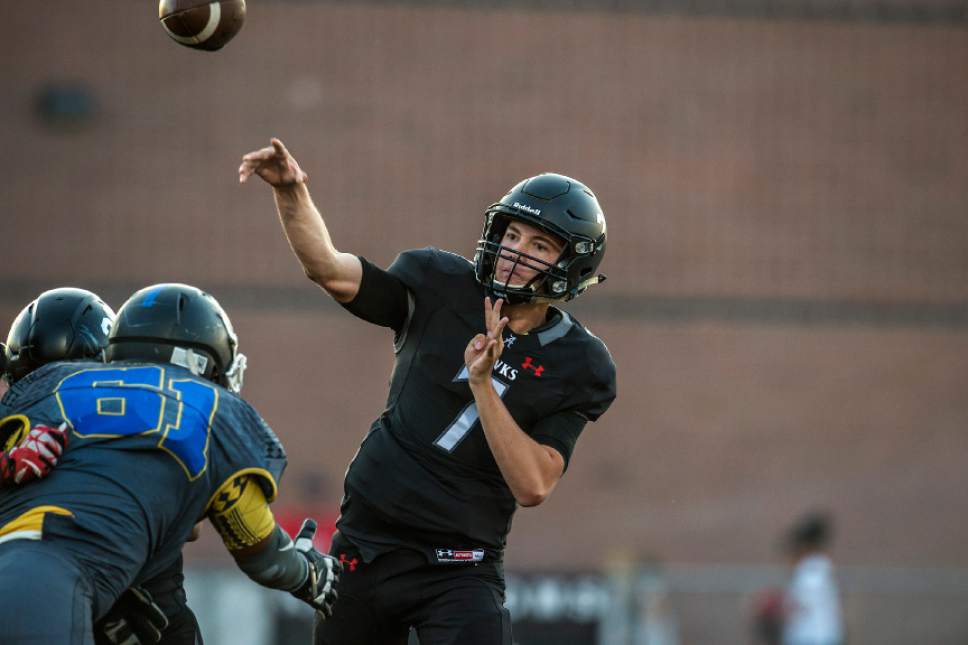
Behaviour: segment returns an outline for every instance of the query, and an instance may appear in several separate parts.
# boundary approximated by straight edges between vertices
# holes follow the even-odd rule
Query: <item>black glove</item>
[[[305,519],[295,539],[295,549],[306,558],[309,569],[308,577],[305,583],[291,592],[293,596],[311,605],[326,618],[330,617],[333,612],[333,606],[338,596],[336,589],[341,569],[339,561],[331,556],[321,553],[314,548],[312,542],[317,526],[315,521],[311,519]]]
[[[145,645],[158,643],[169,622],[165,614],[155,602],[147,590],[139,587],[131,587],[122,594],[114,605],[95,627],[95,640],[98,645]]]

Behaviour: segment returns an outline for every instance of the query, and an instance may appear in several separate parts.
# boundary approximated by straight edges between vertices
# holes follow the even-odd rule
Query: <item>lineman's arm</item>
[[[255,173],[272,186],[279,218],[291,247],[308,277],[324,289],[338,302],[347,302],[353,299],[359,289],[362,276],[362,266],[357,255],[338,251],[335,247],[322,217],[313,202],[306,184],[308,177],[278,138],[272,138],[270,146],[244,155],[239,170],[240,182],[244,182]]]
[[[209,518],[241,570],[253,580],[263,586],[287,591],[329,616],[336,597],[335,586],[338,581],[339,563],[329,556],[321,554],[312,547],[312,535],[315,531],[315,522],[307,520],[294,543],[274,520],[263,490],[253,476],[240,476],[227,481],[214,497],[208,513]]]

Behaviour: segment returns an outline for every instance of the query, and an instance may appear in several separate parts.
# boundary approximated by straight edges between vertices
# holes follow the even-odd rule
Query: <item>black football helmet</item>
[[[213,296],[186,284],[169,283],[150,286],[139,290],[126,301],[119,310],[117,320],[109,336],[106,361],[135,360],[179,365],[236,393],[241,390],[247,357],[238,352],[238,340],[228,316]]]
[[[604,256],[606,244],[606,224],[603,212],[595,195],[581,182],[560,174],[545,173],[524,180],[516,185],[498,202],[490,206],[485,212],[482,236],[478,243],[475,256],[476,278],[493,298],[502,298],[509,304],[546,301],[568,301],[592,286],[606,279],[596,271]],[[564,240],[564,248],[558,259],[552,264],[516,250],[502,246],[501,242],[511,220],[520,220]],[[495,278],[499,256],[538,270],[537,275],[524,285],[510,285],[510,275],[504,283]]]
[[[63,360],[100,359],[107,344],[108,335],[115,320],[115,312],[95,294],[86,290],[74,288],[58,288],[43,293],[21,311],[12,324],[6,341],[4,377],[11,384],[46,363]]]

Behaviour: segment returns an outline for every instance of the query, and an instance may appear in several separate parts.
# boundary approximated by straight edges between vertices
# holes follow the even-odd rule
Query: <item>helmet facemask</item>
[[[484,230],[476,248],[475,261],[477,279],[493,297],[504,299],[509,304],[532,302],[568,301],[592,284],[599,281],[599,276],[570,286],[573,270],[579,262],[596,247],[595,242],[559,231],[540,220],[517,213],[511,215],[498,203],[486,211]],[[562,243],[562,251],[554,261],[550,262],[502,245],[507,228],[514,221],[520,221],[551,235]],[[537,272],[524,284],[512,284],[513,269],[520,265]],[[513,261],[512,271],[504,281],[498,277],[499,260],[503,259]]]
[[[243,384],[244,373],[247,366],[247,359],[245,355],[239,352],[235,356],[231,364],[225,372],[221,380],[223,385],[230,391],[236,394],[240,394]]]
[[[475,277],[491,296],[505,299],[508,304],[532,302],[558,302],[570,300],[606,278],[596,271],[604,256],[606,243],[606,228],[604,214],[594,194],[581,182],[557,173],[543,173],[521,181],[510,189],[499,202],[493,204],[485,211],[484,226],[475,257]],[[504,246],[506,233],[512,222],[518,222],[537,229],[561,242],[564,246],[557,258],[550,262]],[[502,280],[502,258],[513,263],[512,271],[519,266],[527,267],[527,273],[536,272],[525,284],[513,284],[510,275]]]
[[[519,250],[502,245],[508,227],[514,219],[500,212],[488,212],[484,232],[477,246],[475,260],[478,272],[478,279],[493,297],[502,299],[509,304],[514,304],[555,300],[561,298],[565,289],[566,274],[557,266],[558,260],[549,262]],[[520,266],[536,273],[523,284],[514,284],[514,271]],[[506,278],[502,280],[497,273],[502,259],[512,263]],[[559,290],[556,294],[554,290],[556,286]]]
[[[247,357],[239,351],[238,337],[228,316],[212,298],[219,310],[217,316],[225,327],[228,337],[228,343],[232,358],[227,366],[220,365],[220,372],[215,380],[221,385],[235,394],[240,394],[243,385],[244,375],[247,364]]]

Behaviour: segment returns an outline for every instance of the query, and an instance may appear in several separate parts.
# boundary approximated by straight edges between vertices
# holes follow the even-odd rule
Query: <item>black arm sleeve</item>
[[[381,326],[388,327],[399,333],[405,324],[409,313],[409,293],[407,288],[399,278],[371,263],[359,255],[363,270],[360,288],[353,300],[341,304],[347,310],[362,319]]]
[[[566,410],[554,414],[540,421],[532,428],[530,435],[538,443],[550,446],[558,451],[564,459],[564,471],[568,468],[569,461],[579,436],[587,423],[587,419],[574,410]]]
[[[265,547],[256,553],[243,556],[234,556],[238,566],[248,577],[262,586],[289,591],[295,590],[304,584],[309,574],[309,568],[306,558],[298,551],[292,548],[292,540],[277,524],[271,535],[267,538]]]

